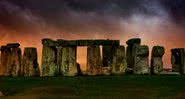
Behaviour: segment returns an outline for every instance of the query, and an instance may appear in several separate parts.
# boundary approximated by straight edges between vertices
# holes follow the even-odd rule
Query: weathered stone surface
[[[128,40],[127,40],[126,44],[131,46],[135,44],[139,45],[141,43],[141,39],[139,38],[133,38]]]
[[[123,46],[118,46],[114,48],[113,56],[112,69],[112,74],[125,74],[125,70],[127,67],[126,57],[125,52],[125,47]]]
[[[18,76],[22,74],[21,68],[21,64],[22,58],[21,49],[19,48],[14,47],[12,48],[11,49],[11,75],[14,76]]]
[[[57,61],[57,48],[53,46],[51,47],[45,46],[44,44],[43,48],[42,57],[42,68],[41,66],[42,70],[42,76],[56,76],[58,72],[57,72],[59,68],[58,68],[57,64],[58,66]]]
[[[139,38],[132,38],[134,39],[130,39],[126,42],[128,46],[127,47],[126,53],[127,59],[127,67],[129,68],[133,68],[134,66],[135,52],[136,52],[135,49],[137,47],[134,47],[140,45],[141,41],[141,39]]]
[[[114,46],[103,46],[102,50],[103,58],[103,67],[110,67],[112,62],[113,54],[113,49],[112,51],[113,47]]]
[[[13,48],[17,48],[21,45],[18,43],[10,43],[6,45],[8,46],[6,47]]]
[[[62,50],[62,58],[61,73],[65,76],[74,76],[78,75],[78,71],[77,64],[76,55],[77,47],[75,46],[69,46],[67,47],[63,47]]]
[[[103,39],[89,40],[67,40],[59,39],[56,41],[49,39],[43,39],[42,42],[43,45],[48,46],[83,46],[98,45],[117,45],[117,47],[120,43],[120,41],[118,40],[107,40],[109,39],[105,40]]]
[[[57,67],[55,67],[59,69],[56,70],[56,74],[62,75],[60,71],[60,70],[62,63],[62,47],[61,46],[57,46]]]
[[[0,90],[0,97],[4,96],[4,95]]]
[[[148,74],[149,72],[149,59],[148,58],[149,54],[149,50],[148,46],[144,45],[140,45],[142,46],[135,46],[136,48],[136,53],[134,61],[134,69],[133,67],[134,74]]]
[[[152,50],[151,66],[151,74],[161,74],[159,73],[163,71],[163,65],[162,56],[163,56],[165,52],[164,47],[160,46],[154,46]]]
[[[92,46],[88,46],[87,51],[87,74],[90,75],[101,75],[102,73],[102,64],[103,66],[101,59],[100,51],[100,47],[96,45]]]
[[[11,48],[9,48],[6,46],[1,46],[1,65],[2,75],[5,76],[11,76],[11,58],[12,60],[11,56],[12,52],[11,54]]]
[[[184,48],[174,48],[176,49],[172,49],[171,52],[171,57],[172,71],[175,72],[180,72],[180,74],[181,74],[185,73],[185,62],[184,64],[185,60],[185,57],[184,59],[185,53],[185,52]]]
[[[111,73],[112,67],[103,67],[102,70],[103,75],[111,75]]]
[[[24,76],[40,76],[39,66],[38,63],[37,58],[38,60],[37,55],[37,49],[35,48],[27,47],[24,49],[23,60],[23,65],[22,63],[24,70]]]

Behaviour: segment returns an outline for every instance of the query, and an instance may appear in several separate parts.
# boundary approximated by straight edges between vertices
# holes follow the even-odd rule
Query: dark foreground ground
[[[144,75],[142,76],[130,75],[126,75],[124,76],[97,76],[93,77],[91,76],[69,77],[55,77],[33,78],[28,78],[20,77],[22,78],[1,77],[0,80],[0,90],[7,96],[3,97],[0,97],[0,99],[55,99],[66,99],[70,98],[77,99],[75,98],[92,99],[146,99],[185,99],[185,76],[169,76],[165,75],[161,76],[148,76]]]

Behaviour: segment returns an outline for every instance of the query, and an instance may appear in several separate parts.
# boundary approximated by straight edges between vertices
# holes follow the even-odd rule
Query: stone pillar
[[[3,76],[11,76],[11,67],[10,69],[11,65],[11,49],[6,46],[1,46],[1,69],[0,67]]]
[[[160,46],[154,46],[152,50],[152,53],[151,57],[152,55],[151,60],[151,74],[160,74],[163,70],[163,63],[162,58],[165,52],[165,51],[164,47]]]
[[[42,76],[56,76],[57,74],[58,69],[59,69],[57,65],[57,48],[54,46],[49,46],[43,45],[42,58],[42,68],[41,66],[42,70]]]
[[[62,50],[62,64],[60,68],[62,69],[60,70],[63,75],[66,76],[76,76],[78,73],[77,62],[76,55],[77,47],[75,46],[66,46],[68,47],[63,47]]]
[[[103,67],[110,67],[112,62],[113,55],[112,54],[112,50],[113,46],[103,46],[102,48],[102,52],[103,56],[102,54],[103,58]]]
[[[135,55],[135,51],[136,53],[135,49],[135,45],[136,46],[140,45],[141,41],[141,39],[139,38],[132,38],[134,39],[130,39],[126,42],[128,46],[127,47],[126,53],[127,59],[127,67],[133,69],[134,65],[134,61],[135,57],[134,59]]]
[[[135,55],[136,53],[134,61],[134,67],[133,68],[134,74],[148,74],[149,72],[149,58],[148,60],[149,54],[149,50],[148,46],[144,45],[137,45],[139,46],[135,46]]]
[[[38,62],[37,53],[37,49],[35,48],[30,47],[26,47],[24,50],[23,59],[22,65],[23,65],[24,72],[24,76],[40,76],[40,72]]]
[[[21,66],[22,68],[21,64],[22,58],[21,49],[19,48],[13,47],[11,50],[12,55],[11,53],[12,56],[10,57],[12,57],[11,62],[11,67],[12,69],[11,72],[12,70],[11,75],[14,76],[19,76],[23,73],[22,72]]]
[[[125,52],[125,47],[123,46],[118,46],[114,48],[113,58],[112,67],[112,74],[125,74],[125,70],[127,67],[126,57]]]
[[[171,57],[172,71],[175,72],[180,72],[180,74],[184,74],[185,68],[184,64],[185,66],[184,60],[185,62],[184,58],[185,60],[184,55],[185,51],[184,48],[174,48],[176,49],[172,49],[171,52],[171,54],[172,52]]]
[[[60,72],[62,65],[62,48],[64,47],[60,46],[57,46],[57,67],[58,69],[56,71],[57,74],[62,75],[62,73]]]
[[[90,75],[101,75],[102,73],[102,64],[100,52],[100,47],[97,45],[90,45],[92,46],[88,46],[87,51],[87,74]]]

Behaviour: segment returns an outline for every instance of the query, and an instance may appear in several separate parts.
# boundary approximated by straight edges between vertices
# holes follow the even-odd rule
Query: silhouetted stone
[[[139,38],[133,38],[131,39],[130,39],[126,42],[128,46],[127,47],[126,53],[127,59],[127,67],[129,68],[133,68],[134,66],[134,59],[136,50],[135,52],[135,46],[136,46],[140,45],[141,41],[141,39]]]
[[[185,70],[185,65],[184,67],[185,63],[184,64],[185,60],[184,56],[185,54],[184,55],[185,51],[184,48],[174,48],[176,49],[172,49],[171,52],[171,56],[172,70],[174,72],[180,72],[180,74],[183,74]]]
[[[14,48],[11,48],[11,75],[14,76],[18,76],[22,74],[21,68],[21,64],[22,58],[21,49],[16,47],[12,47]]]
[[[160,46],[154,46],[152,50],[151,66],[151,74],[160,74],[163,70],[163,65],[162,56],[164,55],[165,51],[164,47]]]
[[[96,45],[92,46],[88,46],[87,51],[87,74],[90,75],[98,75],[102,74],[102,64],[100,52],[100,47]]]
[[[65,76],[74,76],[78,75],[78,71],[76,59],[76,55],[77,47],[75,46],[69,46],[67,47],[63,47],[62,50],[62,58],[61,73]]]
[[[135,47],[136,51],[135,55],[136,53],[134,61],[134,69],[133,67],[134,74],[148,74],[149,72],[149,63],[148,58],[149,54],[149,50],[148,46],[144,45],[138,46],[140,45],[136,46]]]
[[[37,58],[37,49],[35,48],[28,47],[24,49],[23,60],[24,75],[25,76],[40,76],[40,74]]]
[[[126,57],[125,52],[125,47],[123,46],[118,46],[114,48],[113,56],[112,69],[112,74],[125,74],[125,70],[127,67]]]
[[[5,76],[11,76],[11,70],[12,72],[11,64],[11,60],[12,59],[11,55],[12,57],[11,52],[11,48],[9,48],[6,46],[1,46],[1,65],[2,75]]]
[[[6,45],[8,46],[6,47],[13,48],[17,48],[21,45],[18,43],[10,43]]]
[[[59,68],[58,69],[57,62],[57,48],[53,46],[49,46],[51,47],[43,45],[42,58],[42,68],[41,66],[42,70],[42,76],[56,76],[58,72],[57,72]]]
[[[103,58],[103,67],[110,67],[112,62],[113,55],[112,51],[113,53],[112,48],[113,50],[113,46],[103,46],[102,50]]]

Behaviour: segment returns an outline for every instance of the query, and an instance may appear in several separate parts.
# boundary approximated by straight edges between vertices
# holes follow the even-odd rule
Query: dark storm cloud
[[[60,30],[64,31],[73,32],[82,32],[80,33],[89,32],[104,32],[108,31],[113,32],[120,29],[119,26],[119,21],[123,19],[125,20],[129,18],[134,14],[138,14],[146,16],[154,16],[167,17],[171,18],[174,23],[180,23],[178,22],[184,23],[185,15],[184,11],[185,9],[185,0],[0,0],[0,24],[4,27],[17,30],[27,30],[40,29],[39,26],[46,25],[55,27]]]

